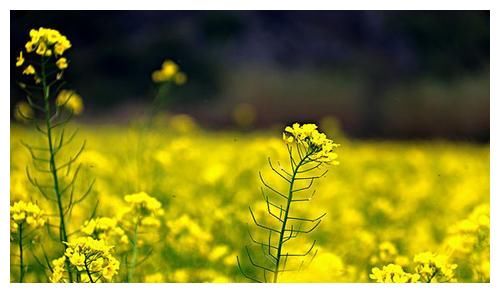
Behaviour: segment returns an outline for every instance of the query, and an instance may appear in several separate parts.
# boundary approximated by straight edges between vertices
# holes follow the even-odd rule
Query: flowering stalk
[[[146,178],[144,170],[147,165],[144,161],[150,157],[146,157],[149,152],[147,151],[148,145],[148,135],[153,125],[155,116],[167,105],[168,99],[168,95],[174,86],[180,86],[187,82],[187,77],[185,73],[181,71],[178,65],[174,61],[167,59],[162,64],[161,68],[152,72],[151,77],[152,80],[155,85],[155,90],[153,99],[146,111],[146,115],[144,123],[138,131],[137,149],[136,156],[136,170],[138,175],[137,178]],[[143,189],[138,180],[136,187],[136,189]]]
[[[278,280],[278,276],[280,268],[280,264],[283,257],[282,248],[283,250],[284,239],[287,226],[287,223],[292,201],[293,201],[294,189],[294,184],[298,173],[301,167],[305,165],[309,156],[311,156],[313,152],[311,151],[305,155],[299,162],[292,171],[293,172],[290,181],[286,207],[284,213],[281,229],[279,234],[279,238],[276,256],[276,260],[274,270],[274,276],[273,281],[275,284]],[[288,253],[285,257],[289,257]],[[321,220],[317,222],[318,225]]]
[[[10,210],[11,214],[10,223],[11,237],[14,238],[14,233],[16,233],[19,253],[19,282],[22,283],[24,279],[25,272],[24,251],[24,238],[26,237],[25,233],[29,228],[34,229],[45,225],[45,214],[36,204],[29,202],[19,201],[10,206]]]
[[[79,165],[71,175],[70,171],[85,147],[85,141],[81,146],[77,153],[61,164],[57,156],[63,147],[71,143],[76,134],[76,130],[69,137],[65,137],[65,126],[75,114],[80,114],[82,107],[81,98],[73,92],[61,89],[64,84],[62,80],[64,70],[68,68],[68,61],[63,55],[65,51],[71,47],[69,40],[57,30],[44,28],[32,29],[29,34],[31,38],[25,45],[27,57],[33,55],[38,58],[40,62],[32,62],[25,58],[22,50],[15,65],[19,67],[28,63],[23,71],[23,75],[33,76],[35,86],[19,83],[20,87],[26,92],[29,106],[38,111],[43,116],[39,121],[34,113],[28,117],[24,117],[24,112],[17,113],[24,118],[34,122],[36,130],[44,135],[47,143],[45,147],[37,146],[31,146],[25,143],[21,142],[28,150],[33,160],[33,168],[42,173],[50,174],[52,185],[42,185],[30,172],[28,166],[26,170],[28,179],[40,192],[44,197],[56,205],[58,221],[59,239],[65,250],[67,249],[68,233],[66,218],[71,212],[74,206],[87,197],[93,185],[94,180],[80,198],[74,198],[75,181],[80,169]],[[70,176],[69,183],[64,184],[59,175],[61,170],[65,170],[65,174]],[[69,281],[73,282],[72,270],[67,260],[66,263]],[[41,95],[32,93],[31,89],[41,91]],[[55,133],[56,127],[61,129],[59,133]],[[52,96],[59,95],[53,101]],[[53,110],[51,103],[55,103]]]
[[[134,282],[134,277],[135,269],[138,263],[137,260],[139,249],[138,237],[140,228],[152,227],[156,228],[160,226],[160,221],[158,217],[163,215],[164,211],[162,208],[162,204],[156,198],[149,196],[145,191],[133,194],[127,195],[124,198],[126,202],[130,204],[130,207],[125,211],[121,217],[123,226],[128,227],[129,231],[131,230],[131,244],[132,246],[130,251],[131,255],[131,260],[127,262],[127,282]],[[149,255],[149,254],[142,260],[140,260],[141,264]]]
[[[56,196],[60,223],[59,232],[61,242],[65,244],[64,245],[66,250],[66,243],[68,240],[62,202],[61,193],[59,186],[60,185],[57,171],[56,158],[56,154],[54,148],[52,136],[52,132],[53,126],[51,120],[51,108],[49,99],[50,97],[50,86],[47,85],[46,71],[45,66],[46,61],[42,55],[41,70],[41,75],[45,113],[46,136],[48,145],[50,170],[52,176],[54,187],[54,192]]]
[[[275,173],[288,183],[288,190],[285,194],[266,183],[260,173],[260,178],[264,186],[270,190],[278,198],[273,201],[261,191],[267,206],[267,211],[277,223],[278,227],[259,223],[250,207],[250,213],[255,224],[268,233],[267,243],[255,239],[249,231],[250,238],[254,243],[259,245],[268,263],[258,263],[252,256],[249,249],[245,247],[249,259],[252,265],[263,271],[263,281],[268,283],[268,274],[271,274],[270,281],[276,283],[280,274],[291,270],[286,268],[287,260],[292,257],[305,257],[313,251],[316,240],[305,253],[292,253],[283,251],[285,243],[301,234],[307,234],[313,231],[320,223],[326,213],[314,219],[292,216],[292,203],[309,202],[314,194],[306,198],[298,198],[294,196],[299,192],[310,189],[314,180],[326,176],[327,170],[318,176],[304,176],[303,174],[318,169],[325,163],[339,164],[335,160],[337,156],[333,149],[340,146],[327,138],[325,134],[318,132],[315,124],[306,124],[301,126],[297,122],[291,127],[286,127],[282,137],[286,143],[290,161],[290,172],[280,166],[278,171],[268,158],[268,162],[271,168]],[[237,258],[238,266],[245,277],[257,282],[262,281],[243,272],[238,256]],[[309,185],[297,188],[297,181],[309,181]],[[308,224],[313,226],[307,229],[301,227]],[[299,156],[297,162],[294,158],[294,146],[295,148],[295,156]],[[303,260],[299,270],[305,262]],[[311,259],[316,255],[317,249]]]
[[[102,281],[112,281],[115,276],[118,272],[120,265],[119,261],[113,256],[113,247],[107,244],[102,240],[93,239],[92,237],[79,237],[74,240],[69,242],[63,256],[52,261],[52,274],[50,277],[50,282],[65,282],[69,280],[64,279],[64,273],[68,268],[64,263],[69,262],[72,271],[76,272],[76,281],[94,283]]]
[[[137,222],[134,226],[133,236],[132,243],[132,258],[130,262],[130,264],[128,268],[128,272],[127,279],[128,277],[128,282],[133,282],[133,277],[137,260],[137,253],[138,245],[137,247],[138,235],[138,224]]]

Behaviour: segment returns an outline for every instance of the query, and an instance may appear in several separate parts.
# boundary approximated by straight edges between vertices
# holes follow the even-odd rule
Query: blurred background
[[[489,11],[181,11],[11,11],[11,109],[25,97],[14,82],[19,73],[15,66],[15,58],[27,39],[29,30],[40,26],[59,29],[74,45],[68,53],[71,65],[64,79],[84,98],[85,112],[79,119],[86,123],[127,123],[144,113],[144,109],[152,103],[154,87],[150,74],[167,58],[175,60],[188,77],[187,83],[171,92],[168,108],[170,112],[189,114],[204,127],[212,129],[256,129],[278,124],[282,126],[297,121],[319,121],[327,117],[342,128],[348,136],[359,138],[388,138],[409,139],[432,138],[489,142],[489,72],[490,50]]]

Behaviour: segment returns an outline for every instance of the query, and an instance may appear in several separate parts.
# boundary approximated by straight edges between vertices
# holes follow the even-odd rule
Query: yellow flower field
[[[14,63],[23,76],[17,85],[26,93],[26,101],[16,104],[14,116],[20,123],[11,124],[10,269],[12,282],[94,283],[109,282],[380,282],[388,283],[490,282],[489,145],[447,141],[413,141],[353,140],[344,135],[331,116],[318,122],[298,122],[251,130],[252,108],[242,106],[232,117],[243,128],[208,129],[186,114],[169,115],[166,110],[171,90],[188,83],[188,76],[174,60],[167,59],[150,75],[155,86],[152,100],[141,118],[129,118],[127,123],[113,125],[72,119],[88,108],[77,91],[67,88],[63,78],[71,63],[64,55],[72,46],[68,38],[57,30],[40,27],[29,31],[29,39]]]
[[[20,200],[38,204],[25,212],[19,205],[11,212],[11,281],[19,281],[19,242],[15,240],[19,226],[27,227],[23,250],[24,282],[66,282],[65,270],[96,273],[76,274],[80,282],[249,282],[238,268],[237,256],[243,273],[261,280],[263,271],[250,264],[245,245],[258,263],[266,263],[263,250],[251,240],[248,230],[257,241],[267,241],[268,235],[255,225],[249,206],[259,222],[272,223],[261,189],[260,171],[265,182],[281,190],[286,190],[286,183],[271,170],[268,157],[274,166],[289,167],[289,154],[282,136],[286,123],[264,131],[243,132],[206,130],[188,115],[175,115],[153,121],[145,131],[142,120],[129,125],[91,125],[70,123],[66,128],[67,136],[78,127],[80,132],[57,156],[69,158],[80,149],[80,143],[86,140],[85,148],[72,164],[72,170],[82,164],[73,191],[75,204],[67,212],[68,245],[65,251],[59,241],[57,206],[43,196],[29,181],[26,168],[40,186],[52,184],[50,175],[38,171],[24,143],[34,146],[44,146],[47,142],[34,128],[11,124],[11,205]],[[339,130],[327,123],[319,123],[319,128],[340,147],[336,149],[338,165],[332,164],[318,171],[328,170],[325,176],[317,179],[311,189],[296,193],[306,198],[316,189],[314,196],[309,202],[297,203],[295,213],[312,219],[326,212],[315,230],[290,241],[289,249],[304,253],[316,240],[313,253],[294,263],[291,258],[286,268],[302,270],[280,273],[279,282],[489,282],[489,146],[447,141],[362,141],[345,138]],[[63,168],[59,172],[63,188],[73,178]],[[89,188],[88,196],[77,201]],[[28,217],[36,210],[36,218]]]

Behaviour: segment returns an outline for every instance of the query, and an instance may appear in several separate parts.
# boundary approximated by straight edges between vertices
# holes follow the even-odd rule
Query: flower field
[[[281,137],[285,124],[266,131],[243,132],[205,130],[187,115],[174,115],[164,119],[156,119],[146,133],[140,126],[141,122],[128,126],[68,124],[67,130],[80,129],[74,141],[62,151],[61,156],[69,156],[78,150],[84,137],[87,145],[73,165],[81,164],[79,179],[74,188],[75,204],[68,213],[67,228],[70,254],[59,243],[57,209],[28,179],[26,168],[36,174],[39,185],[50,184],[50,177],[35,171],[29,150],[21,144],[43,145],[43,137],[32,128],[13,124],[11,132],[11,201],[35,202],[44,213],[45,222],[26,220],[23,267],[25,282],[67,281],[63,255],[69,258],[74,270],[79,270],[79,258],[101,258],[91,263],[99,272],[92,281],[117,282],[249,282],[243,274],[262,280],[263,272],[249,261],[248,251],[256,263],[266,263],[262,249],[251,240],[267,241],[268,234],[255,225],[249,206],[259,222],[273,224],[261,192],[263,184],[259,177],[259,170],[266,183],[280,190],[286,190],[286,183],[272,171],[271,166],[288,166],[289,160],[286,144]],[[316,190],[310,201],[296,204],[296,213],[311,218],[326,213],[315,230],[290,241],[290,250],[305,251],[316,241],[312,253],[303,257],[307,261],[285,264],[291,270],[280,273],[279,282],[489,282],[489,146],[441,141],[361,141],[347,139],[327,123],[319,123],[321,129],[340,146],[337,150],[339,164],[321,167],[329,173],[314,182],[313,188],[303,191],[304,199]],[[19,245],[14,226],[11,235],[11,280],[16,283],[19,278]],[[86,192],[95,178],[95,183],[81,203],[75,199]],[[71,181],[71,175],[61,171],[61,183]],[[86,237],[93,237],[103,242],[90,244]],[[78,281],[90,281],[89,277],[82,273]]]
[[[17,85],[26,93],[26,101],[18,102],[13,116],[19,121],[11,125],[10,282],[96,283],[107,282],[325,282],[490,282],[489,145],[439,140],[420,141],[354,140],[343,134],[335,119],[327,116],[319,121],[287,123],[259,129],[250,128],[255,113],[243,107],[234,114],[237,126],[211,130],[187,114],[168,114],[167,107],[172,90],[188,82],[188,76],[174,60],[167,59],[150,75],[155,87],[154,96],[142,115],[128,119],[126,123],[110,124],[73,119],[85,111],[87,103],[75,90],[67,88],[64,77],[70,63],[65,54],[73,46],[68,38],[57,30],[40,27],[29,31],[29,39],[14,62],[21,76]]]

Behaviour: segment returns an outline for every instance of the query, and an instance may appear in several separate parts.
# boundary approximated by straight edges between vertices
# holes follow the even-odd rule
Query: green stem
[[[147,149],[148,147],[148,142],[149,134],[153,126],[153,122],[156,114],[160,112],[165,104],[165,102],[161,99],[162,95],[168,93],[170,87],[167,85],[160,85],[157,90],[152,102],[147,109],[144,124],[139,130],[138,136],[136,158],[136,166],[137,178],[146,178],[145,174],[141,174],[148,165],[146,161],[150,156],[148,158],[144,157],[149,153]],[[136,189],[145,189],[140,187],[140,181],[136,181]],[[151,186],[148,187],[152,189],[154,183],[154,179],[152,178]]]
[[[293,197],[293,188],[295,180],[297,173],[302,165],[304,164],[305,160],[309,157],[311,153],[309,153],[302,158],[293,170],[292,176],[290,181],[290,185],[288,194],[287,203],[280,233],[280,237],[278,243],[277,254],[276,259],[276,263],[274,271],[274,275],[273,282],[276,283],[278,282],[278,278],[280,262],[282,254],[283,242],[289,212],[291,204]]]
[[[19,244],[20,262],[20,270],[19,283],[22,283],[24,278],[24,268],[23,249],[23,239],[22,235],[23,231],[23,226],[21,222],[19,225],[18,231],[19,233]]]
[[[436,276],[437,272],[437,269],[435,269],[435,270],[431,276],[429,278],[427,282],[427,283],[431,283],[432,279]]]
[[[132,259],[130,263],[130,265],[128,269],[128,282],[133,282],[133,276],[135,269],[136,262],[137,256],[137,241],[138,235],[137,235],[139,219],[138,218],[136,223],[135,223],[133,239],[132,244]]]
[[[68,238],[67,235],[64,215],[62,199],[62,195],[60,191],[59,184],[59,180],[56,167],[56,163],[54,149],[52,137],[52,125],[50,119],[51,110],[49,98],[50,96],[50,88],[47,84],[45,69],[45,62],[42,56],[41,71],[42,82],[43,88],[43,92],[45,111],[45,121],[47,132],[47,136],[49,152],[50,158],[49,157],[50,170],[53,180],[54,187],[54,191],[56,195],[58,207],[58,211],[60,220],[59,232],[60,240],[64,246],[64,250],[66,250]],[[68,271],[69,281],[72,282],[72,275],[69,260],[66,260],[66,267]]]
[[[90,271],[87,264],[87,259],[85,259],[85,263],[84,261],[86,271],[88,276],[91,283],[95,283],[92,278]]]

